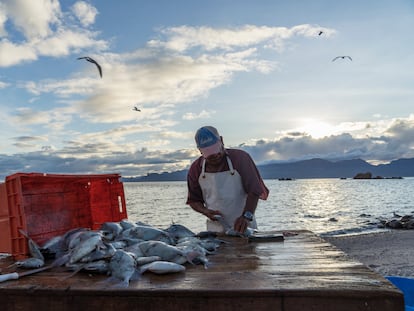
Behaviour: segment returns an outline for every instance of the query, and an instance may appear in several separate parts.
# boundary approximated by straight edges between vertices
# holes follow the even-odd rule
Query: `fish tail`
[[[186,256],[187,261],[194,265],[195,265],[197,264],[193,261],[199,257],[204,255],[197,251],[191,251],[187,253]]]

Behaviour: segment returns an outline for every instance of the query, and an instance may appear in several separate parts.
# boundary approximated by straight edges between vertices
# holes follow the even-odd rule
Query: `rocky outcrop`
[[[395,214],[394,213],[394,217],[391,219],[381,219],[380,222],[379,226],[380,228],[401,229],[414,229],[414,216],[412,215],[406,215],[402,216]]]
[[[372,174],[371,172],[368,172],[364,173],[359,173],[354,176],[353,179],[370,179],[372,178]]]
[[[372,177],[372,173],[371,172],[367,172],[365,173],[359,173],[354,176],[353,179],[384,179],[384,177],[380,176],[378,176]]]

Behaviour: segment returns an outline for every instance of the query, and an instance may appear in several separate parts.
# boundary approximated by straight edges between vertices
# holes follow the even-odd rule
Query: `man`
[[[219,134],[216,128],[209,126],[203,126],[196,132],[195,139],[197,146],[201,153],[200,157],[192,163],[187,176],[188,194],[187,203],[191,208],[207,217],[207,230],[221,233],[231,229],[243,234],[248,227],[256,230],[257,226],[254,215],[259,199],[267,200],[269,191],[265,185],[255,164],[249,154],[242,150],[224,148],[223,138]]]

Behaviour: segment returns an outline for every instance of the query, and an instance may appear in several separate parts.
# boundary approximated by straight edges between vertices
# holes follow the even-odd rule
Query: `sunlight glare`
[[[307,120],[304,125],[299,128],[301,132],[303,132],[311,136],[316,139],[321,138],[335,134],[336,131],[334,126],[331,126],[330,124],[316,120]]]

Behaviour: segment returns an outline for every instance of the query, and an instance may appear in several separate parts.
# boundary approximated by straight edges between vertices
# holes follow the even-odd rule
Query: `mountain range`
[[[373,178],[376,177],[392,178],[399,177],[410,177],[414,176],[414,158],[403,159],[399,159],[386,164],[373,165],[361,159],[346,160],[338,161],[333,161],[317,158],[312,159],[286,163],[277,163],[261,165],[256,166],[264,179],[296,179],[319,178],[353,178],[356,174],[370,172]],[[180,170],[180,171],[157,173],[150,173],[145,176],[122,178],[123,181],[128,182],[166,181],[185,181],[188,170]]]

